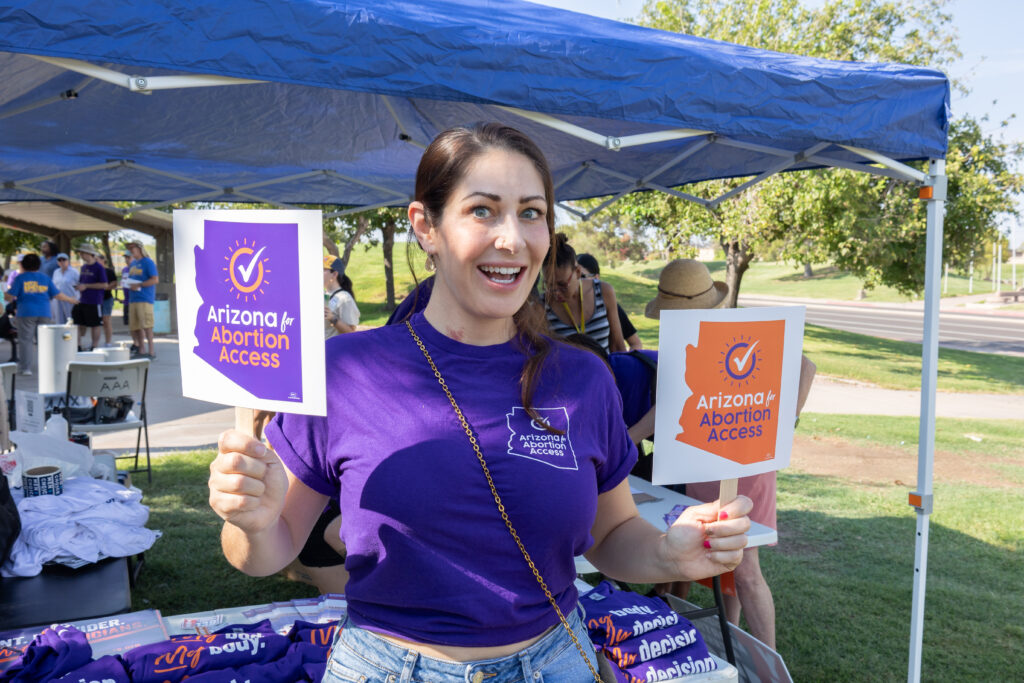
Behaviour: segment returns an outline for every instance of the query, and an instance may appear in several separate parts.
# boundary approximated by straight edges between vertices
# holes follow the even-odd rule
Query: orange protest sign
[[[803,307],[779,308],[662,311],[659,347],[658,400],[656,407],[654,481],[660,484],[730,479],[786,467],[791,450],[803,333]]]

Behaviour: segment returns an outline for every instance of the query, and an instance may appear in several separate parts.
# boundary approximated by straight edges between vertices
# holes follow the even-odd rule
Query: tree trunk
[[[754,256],[753,251],[749,243],[741,239],[737,240],[731,240],[724,238],[719,241],[725,254],[726,266],[726,282],[730,289],[725,301],[724,308],[735,308],[737,304],[738,294],[743,276]]]
[[[804,273],[803,277],[808,279],[814,276],[811,263],[803,263]]]
[[[104,232],[102,235],[102,241],[103,249],[106,260],[109,267],[113,270],[114,261],[111,254],[110,245],[109,232]]]
[[[329,253],[336,257],[339,257],[339,253],[337,245],[333,242],[331,238],[325,233],[322,239],[324,247],[328,250]]]
[[[359,215],[357,222],[357,228],[354,234],[346,241],[342,255],[340,257],[342,261],[343,267],[347,266],[352,250],[361,237],[369,229],[369,219],[364,215]],[[336,248],[335,246],[335,253],[337,253]]]
[[[382,246],[386,287],[386,295],[385,310],[389,312],[394,311],[396,307],[395,296],[393,253],[394,241],[396,230],[396,222],[394,218],[390,216],[384,221],[381,229],[382,235]]]

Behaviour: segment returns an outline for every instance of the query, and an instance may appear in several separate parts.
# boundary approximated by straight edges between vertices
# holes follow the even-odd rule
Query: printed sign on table
[[[794,429],[803,337],[804,307],[789,307],[742,309],[678,310],[661,311],[653,483],[669,484],[730,479],[788,467]]]
[[[236,210],[182,210],[173,212],[178,322],[183,394],[189,397],[236,406],[314,415],[325,415],[324,347],[321,215],[320,211]]]

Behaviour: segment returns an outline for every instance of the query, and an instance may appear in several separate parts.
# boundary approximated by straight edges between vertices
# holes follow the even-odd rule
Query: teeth
[[[480,269],[486,272],[503,275],[517,275],[521,269],[520,267],[505,267],[483,266]]]

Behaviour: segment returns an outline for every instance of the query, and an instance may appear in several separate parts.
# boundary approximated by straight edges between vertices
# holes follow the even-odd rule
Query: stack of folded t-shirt
[[[322,679],[330,646],[338,623],[316,624],[296,620],[288,635],[275,634],[268,619],[256,624],[229,625],[210,635],[189,635],[173,636],[168,640],[140,646],[117,656],[107,655],[93,661],[91,648],[82,633],[72,626],[48,628],[35,638],[20,660],[0,674],[0,683],[23,683],[43,681],[109,681],[113,683],[176,683],[187,679],[191,683],[227,683],[245,681],[318,681]]]
[[[648,681],[662,681],[715,670],[717,666],[715,659],[710,656],[701,635],[690,622],[675,612],[661,599],[618,590],[606,580],[581,597],[580,601],[585,611],[589,634],[597,650],[603,652],[618,680],[627,683],[644,683]]]

